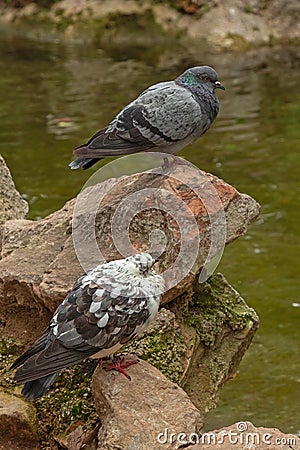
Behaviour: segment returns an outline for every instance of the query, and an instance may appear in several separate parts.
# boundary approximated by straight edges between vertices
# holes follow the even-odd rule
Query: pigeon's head
[[[141,254],[136,254],[132,256],[127,257],[126,260],[130,265],[131,266],[133,271],[139,274],[147,275],[147,274],[152,267],[156,261],[155,260],[150,254],[146,253],[139,253]]]
[[[225,90],[225,88],[218,79],[218,75],[214,69],[208,66],[197,66],[186,70],[183,74],[179,76],[177,80],[182,84],[188,87],[197,86],[201,85],[208,90],[212,92],[217,88]]]

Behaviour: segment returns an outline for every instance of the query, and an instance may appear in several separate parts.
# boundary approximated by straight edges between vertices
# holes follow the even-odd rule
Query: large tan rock
[[[27,402],[11,394],[0,391],[0,450],[38,450],[37,420],[35,410],[35,408]]]
[[[151,240],[151,250],[160,252],[164,241],[166,245],[160,260],[160,271],[168,270],[171,289],[164,295],[163,302],[169,301],[181,294],[196,280],[206,260],[218,256],[223,244],[228,243],[241,236],[259,213],[259,206],[255,200],[214,176],[198,171],[189,166],[178,166],[166,175],[152,171],[108,180],[85,189],[80,197],[81,201],[71,200],[62,209],[39,221],[9,221],[4,226],[2,257],[0,264],[0,305],[4,312],[5,334],[10,334],[27,341],[31,340],[46,327],[51,314],[83,271],[77,259],[78,244],[75,253],[72,238],[72,216],[76,203],[76,217],[73,223],[74,230],[80,237],[80,249],[87,257],[83,264],[85,269],[101,262],[101,258],[108,260],[119,258],[137,249],[143,251],[148,249]],[[93,246],[91,224],[96,227],[94,231],[101,254]],[[185,247],[185,258],[175,267],[183,242]],[[152,247],[151,234],[158,229],[164,232],[165,240],[156,234]],[[133,247],[128,249],[127,240],[131,242]],[[133,219],[128,223],[128,216]]]
[[[115,372],[106,372],[99,367],[93,376],[93,390],[96,407],[102,424],[98,434],[98,450],[151,450],[160,448],[169,449],[187,448],[191,450],[231,450],[236,447],[242,450],[279,450],[300,450],[300,438],[291,434],[286,434],[275,428],[256,427],[251,422],[242,421],[221,429],[201,432],[200,426],[203,421],[203,416],[194,406],[183,391],[164,377],[146,362],[142,361],[128,370],[132,379],[131,383],[122,375]]]
[[[130,381],[121,374],[113,371],[107,372],[98,367],[94,374],[92,387],[95,403],[102,425],[98,434],[98,450],[152,450],[158,448],[158,442],[159,436],[166,428],[176,434],[181,433],[183,429],[188,433],[196,433],[201,417],[199,412],[189,399],[186,393],[177,385],[171,382],[156,369],[143,360],[139,363],[127,369],[133,381]],[[168,449],[177,447],[167,445],[162,448]]]

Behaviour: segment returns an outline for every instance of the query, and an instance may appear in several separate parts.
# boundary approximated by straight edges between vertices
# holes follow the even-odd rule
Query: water
[[[10,167],[17,187],[30,204],[30,218],[37,219],[53,212],[78,193],[93,171],[70,171],[67,166],[73,149],[108,122],[120,108],[150,84],[176,76],[185,67],[202,63],[213,65],[218,71],[227,92],[220,92],[221,112],[215,124],[202,140],[180,153],[196,165],[217,175],[258,200],[262,206],[261,217],[251,227],[246,235],[226,248],[219,268],[260,316],[261,326],[234,379],[225,386],[217,409],[209,415],[206,430],[249,419],[259,426],[277,427],[286,432],[296,433],[300,429],[299,319],[300,314],[299,279],[299,206],[300,188],[299,177],[300,101],[299,86],[300,82],[299,57],[292,49],[260,51],[242,56],[212,53],[206,49],[186,51],[169,42],[155,51],[134,46],[98,48],[94,46],[69,45],[56,42],[38,42],[3,34],[0,37],[0,129],[1,135],[0,150]]]

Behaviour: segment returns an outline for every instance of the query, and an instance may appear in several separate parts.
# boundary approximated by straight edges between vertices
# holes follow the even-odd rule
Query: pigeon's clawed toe
[[[115,356],[112,363],[107,366],[104,367],[105,370],[108,371],[114,370],[119,372],[122,374],[131,381],[131,377],[130,376],[125,370],[126,369],[132,365],[139,363],[139,359],[129,360],[125,361],[125,357],[121,356]]]
[[[86,169],[90,167],[102,158],[147,151],[175,154],[187,145],[195,141],[207,131],[218,114],[219,104],[215,89],[225,89],[218,79],[218,75],[214,69],[208,66],[197,66],[187,70],[173,81],[161,82],[150,87],[143,92],[133,101],[122,109],[109,125],[92,136],[88,142],[74,149],[75,160],[70,163],[70,169],[76,169],[81,168]]]
[[[24,384],[22,392],[26,399],[34,400],[42,396],[51,386],[60,370],[76,363],[89,357],[101,359],[117,351],[132,338],[140,334],[156,316],[164,286],[164,279],[154,271],[153,266],[156,262],[147,252],[122,259],[99,265],[85,274],[79,279],[55,312],[48,328],[40,338],[22,355],[13,364],[11,369],[17,369],[14,379],[19,384]],[[114,368],[128,376],[124,369],[133,363],[120,361]]]

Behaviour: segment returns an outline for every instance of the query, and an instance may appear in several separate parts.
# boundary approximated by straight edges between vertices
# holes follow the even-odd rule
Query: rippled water
[[[300,314],[299,279],[299,208],[300,186],[299,177],[300,101],[299,86],[300,82],[299,57],[291,49],[277,50],[242,56],[210,53],[204,49],[186,54],[184,50],[174,48],[174,42],[156,50],[136,47],[102,49],[91,46],[62,45],[56,42],[40,43],[0,33],[0,130],[1,134],[0,149],[11,170],[18,188],[30,204],[30,217],[36,219],[57,209],[78,193],[92,172],[70,171],[67,166],[73,149],[110,120],[120,108],[150,84],[175,77],[185,67],[203,63],[213,65],[218,71],[227,92],[220,92],[221,112],[213,128],[197,143],[184,150],[181,154],[200,167],[217,175],[258,200],[262,206],[261,216],[244,237],[227,247],[219,268],[260,316],[261,326],[234,379],[225,386],[218,408],[209,415],[206,428],[210,429],[243,420],[252,420],[256,425],[277,427],[287,432],[297,432],[300,428],[299,318]]]

